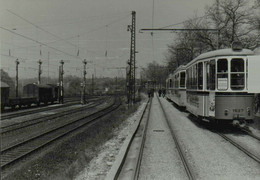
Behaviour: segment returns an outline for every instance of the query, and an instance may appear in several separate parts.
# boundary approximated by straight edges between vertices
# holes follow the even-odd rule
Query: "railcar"
[[[225,49],[208,52],[200,55],[185,66],[186,72],[186,109],[191,113],[201,119],[207,121],[218,122],[216,123],[224,122],[236,124],[243,124],[248,120],[252,120],[254,117],[254,108],[255,104],[254,99],[254,93],[260,93],[260,73],[259,69],[260,65],[260,55],[256,56],[251,50],[239,48],[233,48],[231,49]]]
[[[28,84],[23,87],[23,96],[27,98],[36,98],[36,101],[37,105],[40,105],[40,103],[48,104],[48,102],[50,102],[52,103],[57,100],[58,95],[58,91],[57,86],[49,85],[36,84],[32,83],[33,84]]]
[[[3,111],[5,106],[8,105],[9,101],[9,89],[10,89],[9,85],[3,82],[0,82],[1,94],[1,111]]]
[[[186,67],[183,65],[182,65],[176,69],[173,73],[169,75],[166,81],[166,98],[172,101],[179,106],[179,107],[184,109],[186,106]]]
[[[23,96],[21,97],[9,97],[9,93],[10,89],[8,85],[6,83],[2,82],[1,83],[1,111],[3,111],[5,107],[10,107],[13,109],[17,106],[21,107],[22,106],[30,106],[33,104],[37,104],[39,107],[40,103],[42,103],[46,104],[50,103],[54,103],[54,101],[57,101],[58,97],[58,86],[52,84],[44,85],[32,84],[28,84],[23,87]]]

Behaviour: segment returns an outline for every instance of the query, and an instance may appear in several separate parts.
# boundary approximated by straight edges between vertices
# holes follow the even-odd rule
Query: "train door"
[[[206,74],[206,89],[208,93],[209,91],[208,97],[207,95],[204,99],[204,105],[205,103],[204,110],[204,116],[209,117],[215,117],[215,79],[216,69],[215,60],[212,60],[205,62]]]

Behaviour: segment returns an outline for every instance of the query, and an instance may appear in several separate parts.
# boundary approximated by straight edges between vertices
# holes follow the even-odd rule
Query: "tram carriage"
[[[186,71],[185,66],[182,65],[176,69],[173,74],[170,74],[166,81],[166,98],[170,99],[172,101],[180,107],[183,108],[185,108],[186,104]]]
[[[260,73],[259,69],[260,65],[260,56],[254,55],[253,51],[246,49],[234,48],[232,49],[225,49],[213,51],[202,54],[183,67],[186,71],[186,99],[185,104],[187,111],[188,111],[202,120],[214,122],[224,122],[236,124],[243,124],[248,120],[252,120],[254,117],[254,108],[255,104],[254,97],[254,93],[260,93]],[[181,68],[175,71],[174,78],[171,78],[172,81],[181,79],[175,74],[180,74]],[[175,93],[177,97],[183,90],[179,88],[179,89],[173,91],[180,91]],[[175,101],[173,97],[175,103],[181,100],[177,98]],[[167,80],[169,84],[170,79]]]

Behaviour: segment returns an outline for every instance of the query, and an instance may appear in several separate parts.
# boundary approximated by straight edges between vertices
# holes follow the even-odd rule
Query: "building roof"
[[[43,84],[39,84],[31,83],[26,85],[23,87],[28,86],[35,86],[39,88],[51,88],[51,86],[49,85]]]
[[[9,85],[7,83],[0,81],[0,87],[3,88],[9,88]]]

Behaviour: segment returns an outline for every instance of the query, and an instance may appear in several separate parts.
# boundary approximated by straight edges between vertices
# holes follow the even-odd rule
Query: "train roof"
[[[7,83],[0,81],[0,87],[3,88],[9,88],[10,87]]]
[[[46,84],[52,87],[59,87],[55,84]]]
[[[51,88],[51,86],[46,84],[39,84],[31,83],[26,85],[23,87],[28,86],[35,86],[39,88]]]
[[[172,73],[174,74],[182,70],[186,70],[186,66],[185,65],[181,65]]]
[[[199,60],[203,60],[204,59],[217,57],[226,56],[241,56],[254,55],[254,52],[248,49],[236,50],[234,50],[230,48],[228,49],[224,49],[216,50],[204,53],[200,55],[194,59],[189,63],[188,62],[187,66],[194,63],[195,62]]]

